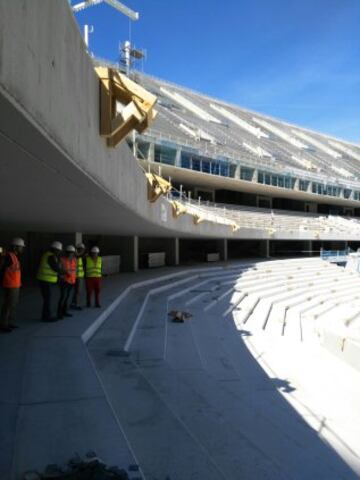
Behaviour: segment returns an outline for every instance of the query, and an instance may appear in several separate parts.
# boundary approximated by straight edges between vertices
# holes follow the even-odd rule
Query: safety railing
[[[327,250],[321,249],[320,252],[320,258],[325,261],[327,261],[333,263],[344,263],[347,261],[349,253],[351,252],[350,248],[347,248],[343,250]]]

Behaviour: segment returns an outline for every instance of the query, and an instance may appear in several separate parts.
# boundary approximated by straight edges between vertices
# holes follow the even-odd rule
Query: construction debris
[[[40,473],[36,471],[29,471],[24,474],[23,480],[142,480],[139,476],[139,469],[138,465],[131,465],[127,468],[129,472],[136,472],[137,476],[129,476],[126,470],[118,468],[117,466],[107,467],[95,452],[89,451],[83,459],[78,455],[71,459],[69,461],[66,466],[60,466],[55,464],[51,464],[46,467],[43,473]]]
[[[190,312],[185,312],[173,310],[174,311],[170,311],[168,314],[172,319],[173,322],[178,323],[184,323],[184,321],[192,317],[192,314],[188,313]]]

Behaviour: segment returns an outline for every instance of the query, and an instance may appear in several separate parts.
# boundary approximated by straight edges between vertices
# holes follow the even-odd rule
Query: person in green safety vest
[[[85,255],[86,251],[85,246],[82,242],[76,245],[77,272],[76,270],[76,281],[72,300],[70,308],[76,310],[81,310],[82,308],[80,305],[80,300],[85,274],[85,269],[84,265],[85,261]]]
[[[102,272],[102,259],[99,255],[100,251],[98,247],[95,246],[90,249],[90,254],[86,256],[85,261],[85,277],[86,281],[87,301],[87,307],[90,307],[93,294],[95,295],[95,307],[100,308],[100,292]]]
[[[45,322],[50,322],[58,320],[51,315],[51,301],[54,289],[54,288],[58,283],[59,277],[65,273],[60,262],[60,256],[62,249],[62,243],[58,241],[54,241],[51,245],[49,250],[46,251],[42,256],[37,275],[37,279],[39,282],[43,303],[41,319]]]

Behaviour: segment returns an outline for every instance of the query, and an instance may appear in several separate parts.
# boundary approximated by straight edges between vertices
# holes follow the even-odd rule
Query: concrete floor
[[[250,323],[240,328],[234,312],[229,308],[233,297],[227,293],[242,274],[252,268],[252,262],[241,262],[212,270],[204,266],[198,271],[191,269],[161,269],[105,279],[102,311],[84,310],[71,319],[51,325],[43,325],[36,320],[40,300],[37,292],[31,290],[23,298],[19,310],[20,330],[7,336],[0,336],[0,401],[1,405],[0,456],[0,480],[17,480],[25,470],[44,467],[45,463],[61,463],[77,452],[83,455],[88,449],[95,450],[107,463],[125,466],[139,462],[144,478],[151,480],[220,479],[273,480],[360,479],[360,449],[358,420],[360,411],[360,373],[329,353],[315,342],[302,343],[295,339],[253,328]],[[167,315],[173,308],[191,312],[193,317],[184,324],[173,324]],[[85,345],[83,340],[95,322],[99,322],[99,313],[105,321]],[[142,282],[119,301],[119,296],[133,282]]]
[[[21,327],[8,335],[0,335],[0,480],[19,480],[27,470],[42,470],[48,463],[64,463],[77,452],[81,455],[92,449],[108,464],[115,464],[125,468],[137,461],[112,409],[84,343],[117,303],[128,287],[136,282],[150,282],[144,292],[151,288],[152,279],[157,276],[179,274],[179,268],[165,268],[154,271],[150,270],[103,278],[102,309],[84,309],[72,318],[51,324],[40,323],[41,303],[40,293],[36,287],[22,288],[16,323]],[[132,327],[133,317],[121,321],[122,336],[126,339]],[[54,308],[55,313],[57,295],[55,291]]]
[[[154,479],[235,479],[260,480],[265,479],[332,480],[360,478],[360,449],[358,420],[360,411],[360,377],[358,372],[316,344],[307,344],[263,332],[238,329],[231,313],[224,316],[229,307],[229,296],[223,296],[230,285],[222,285],[221,275],[226,273],[228,282],[230,272],[220,272],[204,285],[204,278],[191,279],[180,287],[167,284],[167,290],[151,295],[147,302],[127,358],[108,355],[109,345],[120,348],[121,344],[116,342],[117,330],[125,311],[131,315],[138,314],[130,307],[140,303],[139,292],[133,292],[127,297],[124,309],[115,312],[89,343],[89,349],[115,412],[147,478]],[[166,313],[173,309],[185,309],[194,316],[184,324],[173,324]],[[183,295],[172,299],[182,289]]]

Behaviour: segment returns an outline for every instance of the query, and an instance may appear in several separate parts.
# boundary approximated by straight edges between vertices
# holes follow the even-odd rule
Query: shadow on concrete
[[[198,479],[295,480],[355,480],[360,476],[349,466],[352,461],[355,469],[359,469],[358,458],[349,445],[341,443],[350,464],[344,461],[333,448],[320,437],[321,432],[311,427],[304,417],[316,417],[309,409],[301,416],[285,398],[297,390],[289,380],[268,375],[250,352],[244,340],[257,335],[247,330],[237,330],[233,322],[220,314],[231,306],[229,297],[221,300],[218,307],[204,311],[205,305],[223,293],[215,277],[212,284],[220,288],[213,290],[203,287],[190,290],[188,300],[201,291],[206,296],[187,308],[194,317],[183,324],[173,324],[166,321],[167,308],[184,308],[185,300],[167,306],[165,293],[154,296],[144,312],[143,318],[131,348],[131,358],[126,360],[106,357],[106,346],[101,347],[100,339],[114,333],[114,323],[105,324],[89,346],[89,350],[118,419],[146,475],[152,478],[191,478],[196,473]],[[116,320],[121,321],[123,313],[119,312]]]

